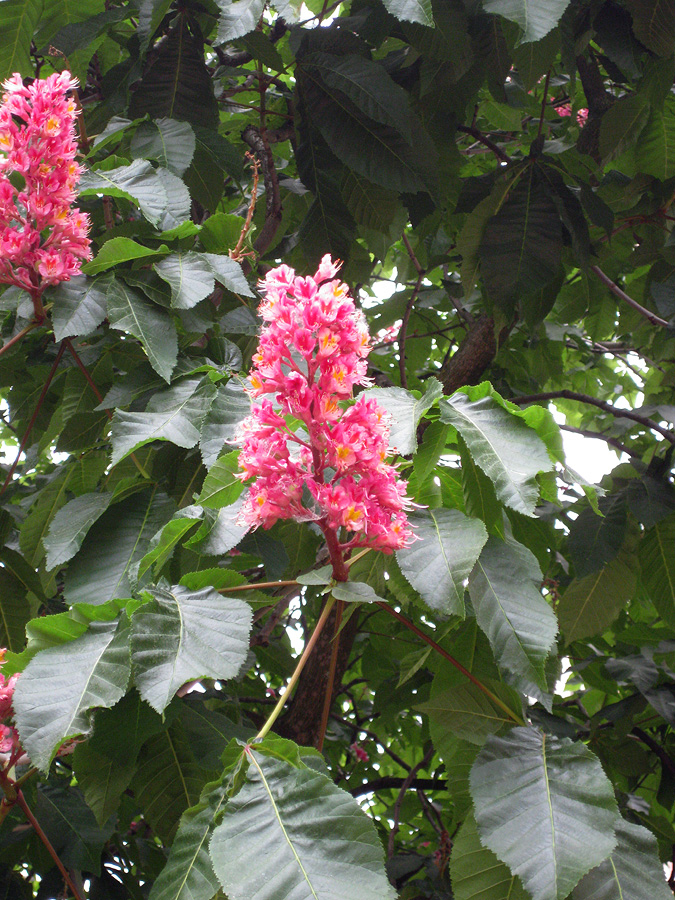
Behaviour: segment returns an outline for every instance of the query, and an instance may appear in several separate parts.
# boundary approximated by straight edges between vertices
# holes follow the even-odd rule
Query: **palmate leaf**
[[[520,691],[540,697],[548,692],[544,668],[546,659],[554,644],[558,628],[555,614],[540,592],[541,573],[535,556],[523,545],[509,544],[491,537],[483,550],[469,581],[469,592],[479,625],[488,637],[498,664],[506,680]]]
[[[500,15],[518,25],[522,33],[519,39],[519,44],[540,40],[558,24],[563,13],[569,4],[569,0],[484,0],[483,7],[486,12]]]
[[[176,328],[168,313],[147,299],[139,291],[116,279],[110,282],[107,295],[108,313],[110,324],[115,329],[130,333],[141,342],[155,371],[168,383],[177,360],[178,346]]]
[[[634,900],[672,900],[672,893],[665,882],[662,866],[658,856],[658,845],[652,833],[642,826],[620,819],[617,828],[617,847],[609,858],[587,874],[573,891],[570,900],[615,900],[619,898]]]
[[[69,603],[88,603],[100,605],[112,599],[129,597],[131,593],[131,580],[134,574],[133,569],[144,555],[153,536],[171,517],[175,507],[173,502],[154,488],[133,495],[108,509],[88,532],[80,550],[68,566],[64,586],[64,594]]]
[[[366,392],[366,396],[375,400],[391,417],[392,422],[389,437],[389,450],[404,455],[414,453],[417,447],[417,426],[421,418],[443,394],[442,384],[433,376],[428,380],[426,389],[422,397],[418,398],[410,391],[398,387],[376,388]]]
[[[477,900],[484,897],[490,900],[530,900],[518,878],[513,875],[505,864],[499,861],[495,855],[486,847],[480,841],[474,816],[470,814],[465,820],[453,843],[450,872],[454,900]]]
[[[547,185],[542,184],[535,165],[531,165],[508,195],[496,213],[488,220],[483,233],[479,251],[482,279],[490,297],[508,315],[512,314],[518,301],[525,295],[534,293],[553,281],[559,270],[563,246],[561,221]]]
[[[0,45],[0,82],[17,72],[25,76],[33,74],[33,67],[30,55],[31,42],[36,28],[40,20],[43,5],[42,0],[4,0],[0,5],[0,31],[2,38]]]
[[[144,412],[129,412],[117,409],[113,417],[111,431],[112,449],[112,463],[115,464],[139,447],[154,440],[169,441],[180,447],[190,448],[196,445],[199,439],[201,423],[209,409],[216,389],[208,380],[204,381],[200,378],[182,380],[170,387],[153,395]]]
[[[480,520],[467,517],[457,509],[434,509],[413,514],[409,518],[418,539],[409,548],[397,551],[396,558],[404,576],[432,609],[444,614],[464,615],[464,582],[473,568],[487,539],[487,533],[484,525]]]
[[[217,280],[230,290],[246,296],[253,296],[244,276],[240,264],[226,256],[220,256],[216,254],[189,251],[185,253],[174,253],[155,265],[154,269],[160,277],[170,285],[172,297],[171,304],[175,309],[190,309],[211,293]]]
[[[109,278],[91,279],[83,275],[60,284],[49,292],[48,297],[53,304],[51,314],[54,331],[55,340],[60,341],[67,336],[87,336],[102,323],[106,316],[106,300]]]
[[[55,516],[51,522],[48,533],[44,539],[44,545],[47,552],[46,567],[50,570],[66,562],[74,556],[80,548],[85,537],[90,528],[107,509],[112,499],[112,493],[86,493],[68,502]]]
[[[533,900],[565,900],[584,874],[606,859],[615,847],[615,831],[619,817],[612,786],[605,775],[599,761],[584,745],[546,735],[533,728],[515,728],[504,737],[490,736],[471,770],[470,785],[481,842],[510,867],[512,873],[519,876]]]
[[[131,141],[131,152],[134,157],[155,160],[178,177],[182,176],[192,161],[196,146],[195,133],[190,123],[165,117],[149,122],[143,122],[136,130]]]
[[[25,627],[30,617],[30,609],[26,595],[26,589],[16,577],[3,566],[0,570],[0,646],[17,653],[23,649],[25,642]]]
[[[505,505],[529,516],[533,515],[539,493],[536,474],[549,471],[552,467],[545,445],[534,430],[516,413],[511,413],[493,396],[491,387],[484,383],[474,388],[464,388],[447,400],[439,401],[441,420],[455,427],[465,442],[475,462],[492,481],[498,497]]]
[[[213,833],[210,844],[210,855],[216,875],[230,900],[277,900],[282,896],[288,900],[307,900],[312,897],[326,900],[387,900],[395,895],[384,874],[382,847],[371,821],[351,796],[338,788],[324,775],[310,768],[259,755],[252,748],[247,752],[250,762],[246,784],[226,806],[222,820]]]
[[[515,721],[522,717],[521,704],[518,697],[513,690],[500,682],[482,678],[482,682],[489,690],[504,706],[500,706],[474,683],[461,684],[434,690],[430,699],[416,708],[429,715],[431,730],[435,745],[442,746],[447,740],[449,734],[482,746],[488,735],[500,732],[513,726]],[[509,715],[505,706],[512,711],[513,715]]]
[[[179,721],[173,721],[170,725],[149,739],[141,750],[138,761],[138,768],[130,784],[138,804],[154,832],[166,843],[170,843],[177,829],[179,820],[185,810],[195,805],[208,778],[208,774],[197,763]]]
[[[606,628],[615,620],[621,610],[632,597],[637,581],[636,561],[632,555],[623,551],[618,557],[601,569],[586,576],[572,581],[561,598],[558,607],[558,613],[561,630],[568,644],[579,639],[601,633]]]
[[[158,712],[162,712],[180,687],[189,680],[201,677],[228,679],[236,675],[248,652],[252,612],[247,604],[235,598],[222,596],[209,587],[193,592],[179,585],[167,590],[157,588],[152,591],[153,602],[140,608],[132,618],[131,644],[135,683],[142,697]]]
[[[639,546],[639,554],[642,570],[642,578],[647,588],[650,598],[663,618],[671,627],[675,627],[675,554],[672,549],[675,545],[675,515],[671,515],[656,524],[646,532]]]
[[[16,722],[22,744],[35,765],[46,772],[57,748],[67,739],[89,732],[91,725],[91,709],[112,706],[125,694],[130,674],[128,629],[123,620],[119,622],[92,622],[86,632],[72,641],[43,650],[35,655],[22,674],[15,689],[13,703],[16,715]]]

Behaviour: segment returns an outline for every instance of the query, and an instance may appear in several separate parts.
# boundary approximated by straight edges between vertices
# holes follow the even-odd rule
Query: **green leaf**
[[[238,451],[233,451],[216,461],[207,474],[201,493],[195,502],[199,505],[214,509],[231,505],[240,495],[243,489],[242,481],[237,477],[239,473],[238,460]]]
[[[419,398],[409,391],[399,387],[383,388],[376,388],[366,392],[366,398],[375,399],[378,405],[390,415],[393,421],[389,436],[389,449],[404,456],[415,452],[417,448],[417,425],[422,417],[443,394],[443,388],[439,381],[432,376],[428,381],[424,394]]]
[[[263,12],[266,0],[217,0],[217,5],[221,11],[218,23],[218,32],[217,39],[218,43],[226,43],[254,31]]]
[[[117,463],[136,449],[154,440],[169,441],[180,447],[190,448],[196,445],[199,439],[201,423],[207,413],[215,393],[214,385],[199,378],[181,380],[172,386],[153,394],[144,412],[129,412],[118,409],[114,413],[111,431],[112,449],[112,464]]]
[[[412,140],[412,131],[407,93],[393,81],[381,65],[357,54],[350,54],[343,56],[319,52],[314,52],[303,58],[303,65],[309,65],[320,74],[323,81],[328,87],[339,91],[349,98],[363,114],[374,121],[394,128],[410,144]]]
[[[583,878],[571,895],[570,900],[614,900],[619,897],[634,900],[672,900],[672,893],[665,882],[662,865],[659,859],[657,842],[650,830],[621,818],[617,828],[617,848],[607,859]]]
[[[487,533],[482,522],[477,519],[470,519],[458,510],[450,509],[436,509],[409,515],[410,522],[413,526],[417,540],[409,548],[397,551],[396,558],[404,576],[432,609],[444,614],[464,615],[464,582],[473,568],[487,539]]]
[[[535,166],[531,164],[523,176],[509,193],[497,212],[488,220],[483,233],[479,251],[482,279],[490,297],[507,315],[511,315],[522,296],[536,292],[552,281],[559,271],[563,246],[561,222],[549,189],[541,182]]]
[[[67,570],[63,592],[69,603],[88,603],[99,605],[116,598],[125,598],[131,596],[131,580],[134,574],[133,569],[146,552],[151,538],[172,515],[175,505],[164,495],[157,495],[156,489],[142,491],[110,507],[89,531],[79,552],[70,563]]]
[[[168,313],[145,298],[140,292],[117,280],[113,280],[110,284],[107,297],[110,325],[115,329],[129,333],[141,341],[154,370],[168,383],[177,360],[178,348],[175,326]]]
[[[111,707],[125,694],[130,674],[130,666],[127,628],[114,622],[92,622],[87,632],[74,640],[40,651],[29,663],[17,683],[13,697],[16,722],[22,744],[35,765],[46,772],[57,749],[65,740],[90,732],[92,708]]]
[[[504,684],[490,679],[482,679],[482,684],[509,709],[513,710],[513,716],[509,715],[505,709],[488,696],[474,683],[462,684],[432,692],[431,699],[415,707],[429,716],[432,732],[436,740],[442,744],[447,733],[456,735],[469,742],[482,745],[488,735],[513,727],[515,721],[522,718],[521,705],[516,694]]]
[[[523,82],[525,90],[529,91],[533,89],[541,77],[545,75],[551,66],[557,54],[560,50],[560,35],[559,30],[551,30],[545,37],[538,41],[522,43],[513,50],[513,61]],[[518,121],[517,130],[522,126]]]
[[[139,580],[152,567],[158,573],[171,556],[176,545],[186,533],[193,529],[196,523],[203,515],[202,507],[190,506],[179,510],[169,522],[151,539],[148,550],[139,563],[138,572]]]
[[[675,515],[671,515],[647,530],[639,546],[639,555],[642,571],[642,577],[652,601],[663,618],[671,627],[675,627],[675,555],[672,550],[675,545]]]
[[[214,289],[216,279],[231,291],[249,296],[253,296],[239,264],[228,257],[215,254],[190,251],[183,253],[175,253],[155,265],[154,269],[160,277],[170,285],[172,296],[171,304],[175,309],[190,309],[209,295]]]
[[[179,721],[174,721],[165,729],[151,738],[144,746],[139,756],[137,771],[131,784],[137,803],[154,832],[166,843],[170,843],[176,831],[180,818],[184,811],[196,804],[208,776],[197,764]]]
[[[107,509],[112,499],[112,493],[90,493],[84,494],[68,502],[53,518],[44,541],[44,547],[47,552],[46,567],[51,570],[71,559],[79,550],[86,535],[91,527]]]
[[[227,792],[220,785],[210,790],[208,784],[198,805],[187,810],[182,816],[179,827],[171,847],[167,863],[151,888],[149,900],[210,900],[217,894],[219,886],[208,851],[209,842],[218,817],[228,799]]]
[[[663,181],[675,175],[675,98],[667,97],[662,110],[652,108],[647,123],[641,133],[635,147],[635,158],[637,167],[640,172],[653,176]]]
[[[156,119],[152,122],[143,122],[136,130],[131,142],[131,152],[134,158],[154,159],[178,177],[182,176],[191,163],[195,152],[196,142],[194,131],[189,123],[165,117]]]
[[[484,0],[483,5],[485,12],[500,15],[518,25],[521,31],[521,35],[518,42],[520,44],[540,40],[557,25],[570,0]]]
[[[84,273],[90,275],[96,275],[122,262],[165,254],[168,248],[163,245],[157,250],[150,249],[128,238],[122,237],[115,237],[106,242],[94,259],[82,267]]]
[[[650,115],[650,108],[644,96],[639,93],[623,96],[616,102],[603,114],[600,126],[599,149],[601,157],[606,161],[618,156],[635,145]]]
[[[145,160],[135,160],[128,165],[106,170],[102,168],[83,173],[79,186],[79,193],[84,196],[102,194],[126,199],[136,204],[148,221],[155,225],[159,224],[167,208],[168,201],[166,190],[151,163]]]
[[[332,593],[335,599],[347,602],[375,602],[379,601],[383,602],[383,598],[378,595],[368,583],[347,581],[337,583],[332,589]]]
[[[224,555],[237,546],[249,531],[249,526],[240,523],[239,516],[245,497],[242,496],[232,504],[219,508],[215,515],[211,510],[207,510],[203,523],[198,532],[185,544],[197,552],[207,555],[218,556]]]
[[[358,224],[370,229],[387,234],[393,229],[395,220],[400,211],[400,206],[397,195],[393,192],[376,185],[352,171],[346,170],[340,186],[340,192],[349,213]]]
[[[251,411],[251,402],[248,394],[241,383],[233,378],[223,385],[219,385],[209,411],[204,419],[202,424],[199,443],[204,465],[208,468],[212,467],[227,443],[233,442],[239,433],[241,424]]]
[[[601,633],[606,628],[615,620],[621,610],[632,597],[636,587],[637,579],[634,560],[629,554],[624,552],[603,568],[580,579],[574,579],[567,588],[561,598],[558,607],[558,613],[561,630],[568,644],[579,639]]]
[[[584,745],[544,734],[532,728],[516,728],[504,737],[490,736],[471,769],[470,784],[481,843],[486,846],[518,876],[534,900],[565,900],[583,875],[606,859],[615,847],[615,830],[619,817],[613,790],[598,760]],[[526,832],[529,840],[521,839]]]
[[[63,282],[49,291],[46,298],[53,303],[51,314],[55,339],[59,343],[64,337],[75,336],[88,336],[103,322],[107,313],[106,300],[108,285],[108,279],[90,279],[85,276],[77,276],[68,282]]]
[[[465,295],[469,296],[472,292],[478,276],[479,262],[479,251],[487,223],[498,211],[510,186],[510,181],[498,181],[492,189],[490,194],[479,202],[468,216],[457,238],[457,248],[462,258],[460,273]]]
[[[633,31],[640,42],[651,51],[661,57],[671,57],[675,48],[675,7],[672,0],[628,0],[627,5],[632,17]]]
[[[506,505],[528,516],[533,516],[539,493],[536,474],[552,470],[552,465],[544,444],[535,431],[519,416],[510,412],[490,394],[492,389],[485,383],[473,389],[463,389],[448,399],[440,401],[441,420],[454,426],[463,438],[475,462],[492,481],[499,499]],[[475,398],[470,400],[465,390]]]
[[[416,22],[429,26],[433,26],[432,9],[432,5],[431,0],[383,0],[384,5],[388,12],[397,19],[405,21]]]
[[[218,109],[210,76],[204,57],[204,42],[198,26],[190,15],[180,15],[173,19],[172,26],[162,40],[153,48],[152,59],[147,64],[140,82],[136,84],[129,105],[129,114],[134,118],[140,118],[147,114],[153,119],[166,118],[188,121],[194,126],[216,127],[218,122]]]
[[[452,853],[450,864],[450,876],[455,900],[476,900],[483,897],[493,900],[530,900],[520,882],[498,858],[486,847],[480,841],[474,816],[470,814],[465,820],[453,842]]]
[[[107,826],[100,827],[96,822],[92,812],[85,803],[81,793],[76,787],[64,787],[56,785],[41,785],[38,791],[38,798],[35,812],[39,819],[41,825],[63,864],[71,869],[82,870],[96,874],[101,872],[101,849],[111,835],[113,828],[112,822]]]
[[[15,71],[25,76],[33,75],[33,64],[30,56],[31,42],[42,12],[42,0],[4,0],[0,5],[0,33],[2,37],[0,44],[0,82],[10,77]]]
[[[626,501],[623,494],[614,494],[600,500],[599,505],[600,515],[591,508],[584,509],[570,525],[568,540],[568,547],[574,566],[575,575],[580,578],[599,570],[617,556],[624,542],[626,532],[627,516]]]
[[[540,592],[541,573],[534,554],[521,545],[509,544],[491,537],[483,550],[469,581],[469,592],[479,625],[488,637],[497,662],[507,681],[523,693],[541,697],[541,692],[547,693],[545,662],[554,644],[558,628],[555,614]]]
[[[115,813],[119,806],[121,795],[128,788],[136,768],[135,760],[119,764],[93,749],[88,742],[82,742],[76,747],[72,757],[73,769],[79,787],[83,792],[87,805],[94,814],[97,823],[101,826]]]
[[[0,570],[0,645],[15,653],[21,652],[25,644],[25,627],[30,617],[30,610],[26,596],[26,590],[19,580],[3,566]]]
[[[335,786],[326,776],[306,767],[297,768],[283,761],[258,755],[252,749],[247,752],[250,762],[246,785],[226,806],[222,821],[212,834],[210,853],[215,872],[230,900],[248,900],[255,892],[256,900],[278,900],[280,896],[304,898],[348,897],[352,900],[386,900],[394,895],[384,873],[382,847],[371,821],[352,797]]]
[[[153,604],[143,607],[133,615],[131,643],[135,683],[142,697],[158,712],[162,712],[180,687],[189,680],[204,677],[227,680],[236,676],[248,652],[252,613],[248,604],[235,598],[222,596],[210,588],[192,592],[181,586],[173,586],[170,590],[152,589]]]

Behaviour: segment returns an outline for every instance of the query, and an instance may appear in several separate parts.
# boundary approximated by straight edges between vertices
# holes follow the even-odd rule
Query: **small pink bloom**
[[[369,756],[365,749],[361,747],[361,745],[357,742],[355,742],[350,745],[350,749],[359,761],[366,762],[369,760]]]

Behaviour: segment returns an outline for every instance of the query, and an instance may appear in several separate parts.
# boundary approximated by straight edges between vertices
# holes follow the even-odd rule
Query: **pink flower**
[[[266,297],[259,310],[264,323],[249,380],[252,396],[262,399],[242,425],[239,463],[243,480],[255,479],[240,513],[240,522],[248,526],[269,528],[279,519],[314,521],[324,530],[348,532],[341,550],[367,546],[389,552],[409,545],[413,538],[405,510],[411,506],[395,468],[385,462],[390,425],[375,400],[361,396],[349,406],[354,386],[368,384],[366,359],[371,350],[365,318],[356,308],[346,285],[335,278],[339,265],[325,255],[314,277],[296,277],[294,270],[282,265],[267,274],[262,285]]]
[[[13,716],[12,701],[14,689],[19,676],[16,674],[12,675],[7,682],[4,677],[0,672],[0,719],[6,719]]]
[[[88,217],[72,206],[82,168],[75,160],[77,149],[75,137],[76,104],[67,94],[78,84],[68,73],[62,72],[25,86],[17,73],[3,83],[4,92],[0,109],[0,282],[13,284],[38,297],[47,285],[65,281],[80,273],[81,260],[91,258]],[[13,172],[23,177],[24,186],[20,191],[9,181]]]
[[[572,114],[571,104],[569,102],[555,107],[555,111],[559,117],[570,117]],[[589,112],[588,108],[581,108],[577,111],[576,120],[578,125],[583,128],[587,121]]]
[[[369,760],[369,756],[365,749],[361,747],[361,745],[357,742],[355,742],[350,745],[350,749],[359,761],[366,762]]]

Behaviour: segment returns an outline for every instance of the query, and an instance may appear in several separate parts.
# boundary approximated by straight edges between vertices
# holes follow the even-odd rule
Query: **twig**
[[[333,696],[337,660],[340,636],[340,628],[344,604],[342,600],[338,600],[336,607],[336,616],[334,626],[333,642],[329,666],[328,678],[324,697],[324,701],[321,720],[317,742],[317,751],[322,752]]]
[[[664,327],[669,327],[669,322],[654,313],[637,302],[626,293],[595,264],[589,268],[609,289],[613,293],[619,298],[629,305],[654,325],[658,325]]]
[[[30,809],[20,789],[17,793],[17,802],[20,807],[57,866],[64,880],[68,887],[72,892],[75,900],[83,900],[82,896],[72,881],[71,877],[50,841]]]
[[[415,776],[419,770],[426,767],[433,757],[434,753],[433,745],[429,747],[421,761],[414,766],[404,780],[402,784],[394,805],[393,816],[394,822],[388,837],[388,859],[392,858],[394,854],[396,836],[399,830],[400,808],[406,793],[415,780]]]
[[[413,306],[418,296],[425,275],[425,271],[419,262],[406,234],[403,232],[402,239],[411,260],[418,274],[416,283],[408,302],[402,319],[402,323],[398,333],[399,357],[399,367],[401,386],[407,390],[407,380],[405,350],[406,335],[409,321]]]
[[[60,346],[37,402],[36,407],[32,415],[20,444],[16,457],[8,472],[4,483],[0,491],[0,496],[3,494],[9,484],[19,462],[20,457],[24,450],[33,427],[50,386],[62,357],[65,348],[63,342]]]
[[[549,68],[546,74],[543,91],[543,96],[540,115],[537,135],[540,136],[542,131],[543,124],[547,100],[549,83],[551,72],[551,68]]]
[[[218,593],[225,593],[245,591],[250,590],[298,585],[297,580],[287,580],[283,581],[262,582],[228,587],[217,589]]]
[[[652,750],[652,751],[660,760],[664,768],[667,769],[671,776],[675,776],[675,761],[669,755],[666,750],[662,747],[645,732],[640,728],[636,726],[630,731],[643,743]]]
[[[246,156],[251,162],[253,174],[253,181],[251,191],[251,198],[248,209],[246,218],[236,245],[228,254],[233,260],[238,261],[244,255],[241,251],[246,237],[250,229],[252,220],[255,210],[257,198],[257,192],[259,176],[259,161],[254,154],[247,152]]]
[[[256,239],[253,246],[259,256],[268,248],[272,241],[281,221],[281,213],[282,207],[278,179],[271,150],[267,141],[263,134],[252,125],[247,125],[242,134],[242,138],[254,151],[257,155],[262,167],[265,187],[266,201],[266,207],[265,222]],[[250,265],[244,267],[250,271]]]
[[[487,147],[502,161],[508,163],[512,162],[511,157],[495,143],[477,128],[472,126],[458,125],[455,127],[460,132],[468,134]]]
[[[628,418],[660,434],[670,443],[675,444],[675,435],[650,418],[639,414],[631,410],[624,410],[611,405],[594,397],[588,395],[567,390],[559,390],[517,397],[509,398],[511,402],[517,405],[526,405],[530,403],[558,399],[566,399],[586,403],[594,406],[618,418]]]
[[[0,348],[0,355],[1,355],[20,340],[28,333],[41,323],[34,321],[32,321],[1,347]]]
[[[589,438],[603,440],[609,445],[632,458],[638,458],[640,456],[618,440],[602,433],[583,429],[563,424],[559,424],[560,429]]]
[[[420,638],[463,674],[496,705],[516,724],[521,726],[525,724],[524,720],[477,678],[435,641],[427,635],[412,622],[383,601],[376,601],[377,606],[384,610],[394,617]]]
[[[348,781],[344,787],[352,796],[358,797],[368,793],[394,788],[401,788],[405,785],[405,790],[447,790],[447,779],[439,778],[414,778],[410,780],[410,775],[406,777],[400,776],[383,776],[350,789]]]

